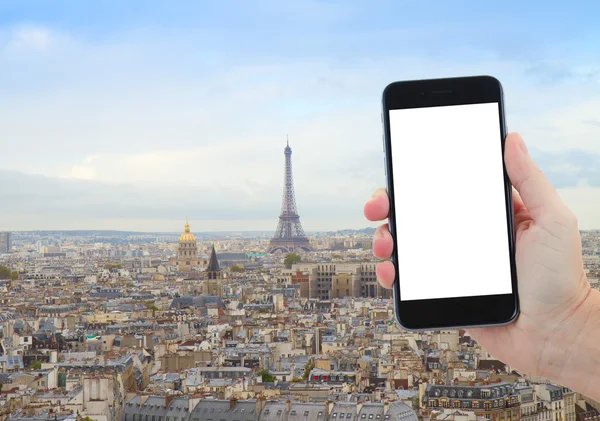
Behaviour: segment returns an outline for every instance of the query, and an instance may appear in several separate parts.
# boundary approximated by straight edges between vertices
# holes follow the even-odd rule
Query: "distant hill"
[[[56,236],[67,237],[117,238],[125,238],[133,236],[147,237],[170,236],[179,236],[182,232],[147,232],[129,231],[107,230],[42,230],[38,231],[18,231],[14,234],[23,235]],[[261,236],[272,237],[273,231],[268,231],[223,231],[193,232],[194,235],[203,238],[226,237],[257,237]],[[371,235],[375,232],[375,228],[368,228],[359,229],[349,229],[334,231],[317,231],[307,232],[307,235],[322,235],[333,236],[356,235]]]
[[[366,227],[368,228],[356,229],[350,229],[334,231],[328,232],[327,234],[335,236],[339,236],[360,235],[372,235],[376,232],[376,228]]]

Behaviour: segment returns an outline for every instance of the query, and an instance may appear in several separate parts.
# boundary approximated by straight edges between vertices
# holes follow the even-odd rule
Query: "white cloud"
[[[43,27],[29,26],[16,28],[14,29],[11,38],[7,44],[6,48],[10,51],[44,51],[50,48],[54,43],[54,38],[49,29]]]
[[[541,87],[530,80],[524,63],[494,59],[464,61],[434,60],[415,56],[383,57],[376,62],[358,57],[350,61],[310,57],[291,59],[261,57],[249,62],[211,52],[208,42],[191,37],[155,38],[133,34],[105,43],[86,44],[42,28],[33,29],[12,38],[13,52],[0,52],[0,65],[15,72],[16,81],[0,83],[6,94],[0,100],[0,147],[11,159],[0,164],[2,169],[84,183],[61,190],[68,203],[81,203],[83,189],[94,193],[84,199],[96,214],[88,213],[89,224],[72,209],[48,200],[45,207],[56,206],[45,220],[48,225],[131,229],[134,212],[140,214],[135,226],[166,230],[171,223],[179,229],[179,214],[210,223],[216,230],[224,227],[274,229],[281,201],[285,136],[290,134],[297,200],[304,227],[308,230],[368,226],[362,215],[362,204],[376,188],[384,184],[379,101],[382,88],[392,80],[452,75],[495,74],[505,85],[510,129],[522,131],[531,146],[554,151],[575,148],[600,152],[597,142],[598,126],[583,123],[598,118],[600,95],[586,85]],[[47,51],[24,62],[14,58],[16,51]],[[25,229],[17,216],[27,209],[17,209],[4,219],[17,228]],[[600,226],[599,214],[583,209],[586,224]],[[554,173],[573,170],[554,166]],[[216,218],[217,209],[227,220]]]
[[[79,166],[74,166],[71,170],[71,174],[73,178],[83,180],[91,180],[95,179],[96,173],[95,169],[93,168],[77,165]]]

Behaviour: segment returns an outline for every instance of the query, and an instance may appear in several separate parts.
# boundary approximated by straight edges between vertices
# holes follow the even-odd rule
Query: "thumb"
[[[566,207],[555,189],[535,163],[529,154],[522,137],[517,133],[511,133],[506,137],[505,144],[505,164],[508,175],[512,184],[519,193],[527,210],[534,221],[539,222],[546,217],[561,214],[566,210]]]

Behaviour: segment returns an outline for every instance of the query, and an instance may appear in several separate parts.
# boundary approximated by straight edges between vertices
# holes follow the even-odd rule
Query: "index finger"
[[[389,212],[389,199],[386,188],[381,188],[376,191],[368,202],[364,205],[364,214],[367,219],[371,221],[380,221],[388,218]]]

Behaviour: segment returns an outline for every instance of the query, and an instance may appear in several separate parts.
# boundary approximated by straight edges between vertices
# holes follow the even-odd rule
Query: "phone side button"
[[[387,177],[386,159],[384,155],[383,161],[384,175],[385,176]]]

